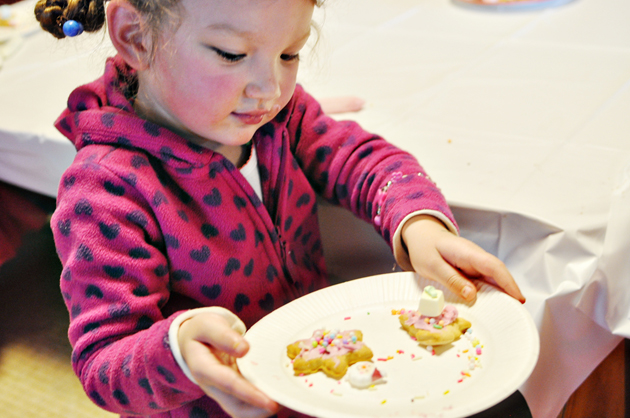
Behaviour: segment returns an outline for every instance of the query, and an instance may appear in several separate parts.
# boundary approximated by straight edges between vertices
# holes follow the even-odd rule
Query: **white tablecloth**
[[[463,234],[505,260],[528,299],[527,305],[541,332],[540,361],[522,390],[535,418],[555,418],[568,397],[623,337],[630,337],[630,195],[630,3],[626,0],[576,0],[559,8],[499,13],[462,8],[447,0],[329,0],[315,15],[322,32],[313,53],[303,55],[299,81],[317,97],[355,95],[368,101],[361,113],[344,115],[415,154],[452,203]],[[72,88],[99,76],[110,46],[101,34],[57,42],[50,35],[26,30],[22,48],[6,59],[0,73],[0,179],[54,196],[61,173],[73,158],[73,148],[51,127]],[[337,240],[331,253],[332,270],[344,270],[334,258],[365,260],[356,248]],[[389,256],[383,254],[382,260],[340,273],[349,277],[391,268]],[[382,254],[380,245],[367,238],[361,251]]]

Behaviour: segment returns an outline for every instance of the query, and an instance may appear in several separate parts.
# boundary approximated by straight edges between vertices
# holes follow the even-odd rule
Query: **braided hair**
[[[60,40],[66,37],[62,26],[68,21],[74,21],[80,23],[86,32],[95,32],[101,29],[105,22],[105,0],[38,0],[34,10],[35,16],[42,28]],[[152,31],[154,36],[158,35],[157,31],[165,16],[171,19],[171,23],[176,21],[180,15],[178,7],[180,0],[128,0],[131,5],[141,12]],[[315,6],[320,7],[325,0],[312,0]]]

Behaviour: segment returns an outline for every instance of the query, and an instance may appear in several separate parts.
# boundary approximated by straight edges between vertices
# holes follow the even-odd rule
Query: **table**
[[[363,112],[338,116],[352,119],[415,154],[451,202],[463,235],[500,257],[511,270],[527,298],[526,306],[540,329],[541,357],[530,379],[520,388],[535,418],[555,418],[573,391],[624,337],[630,337],[630,294],[628,290],[630,267],[630,147],[630,35],[630,3],[625,0],[576,0],[560,7],[520,12],[490,12],[461,7],[449,0],[329,0],[314,18],[322,28],[313,52],[303,54],[299,80],[316,97],[355,95],[368,101]],[[5,61],[0,74],[0,180],[54,197],[61,172],[73,159],[74,149],[51,126],[73,87],[97,77],[111,48],[103,34],[58,41],[33,29],[24,30],[22,47]],[[345,279],[392,270],[392,261],[384,248],[359,221],[354,236],[326,240],[325,248],[333,274]],[[333,208],[323,208],[330,221],[323,230],[329,238],[339,222],[345,226],[351,222]]]

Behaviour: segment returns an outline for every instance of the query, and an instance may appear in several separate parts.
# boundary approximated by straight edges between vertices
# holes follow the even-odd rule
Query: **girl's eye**
[[[299,61],[299,53],[297,54],[283,54],[281,55],[281,59],[288,62],[295,61]]]
[[[241,60],[246,57],[246,54],[233,54],[222,50],[215,47],[210,47],[210,49],[214,51],[220,58],[228,62],[232,63],[237,62]]]

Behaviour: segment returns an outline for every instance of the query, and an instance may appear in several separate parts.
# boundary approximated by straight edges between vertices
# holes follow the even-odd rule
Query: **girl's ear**
[[[111,40],[119,55],[133,68],[137,70],[142,70],[147,68],[150,62],[151,50],[151,45],[150,32],[145,30],[140,12],[125,0],[111,0],[107,8],[107,17],[108,29]]]

